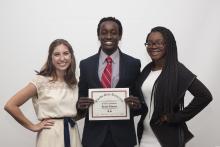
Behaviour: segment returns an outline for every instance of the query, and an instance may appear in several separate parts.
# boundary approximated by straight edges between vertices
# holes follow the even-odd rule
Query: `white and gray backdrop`
[[[146,35],[152,27],[159,26],[164,26],[168,28],[173,32],[177,42],[178,48],[179,60],[185,64],[189,69],[195,73],[198,77],[210,90],[213,96],[213,100],[207,108],[187,123],[190,129],[195,136],[187,145],[187,147],[215,147],[220,146],[219,134],[220,132],[220,119],[219,115],[220,111],[220,91],[219,87],[220,79],[219,77],[220,69],[220,1],[216,0],[136,0],[138,1],[130,0],[58,0],[0,0],[0,102],[0,147],[34,147],[36,134],[24,128],[20,125],[8,114],[3,109],[5,102],[20,89],[24,87],[35,75],[34,70],[39,70],[44,63],[46,59],[49,44],[56,38],[63,38],[67,40],[72,44],[75,54],[77,62],[77,67],[80,60],[98,52],[99,43],[96,32],[98,23],[102,17],[113,16],[119,19],[122,23],[124,31],[120,46],[122,51],[142,60],[142,69],[150,60],[144,46]],[[34,122],[37,122],[31,100],[30,100],[21,107],[26,116]],[[81,134],[84,122],[80,121],[78,126]],[[188,102],[193,98],[188,92],[186,98]],[[80,69],[77,69],[78,74]]]

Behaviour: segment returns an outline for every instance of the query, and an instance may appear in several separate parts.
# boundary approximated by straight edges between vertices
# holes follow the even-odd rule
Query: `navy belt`
[[[69,117],[65,117],[63,118],[64,120],[64,143],[65,147],[70,147],[70,138],[69,127],[69,123],[72,128],[75,126],[75,120],[74,122],[73,118]]]

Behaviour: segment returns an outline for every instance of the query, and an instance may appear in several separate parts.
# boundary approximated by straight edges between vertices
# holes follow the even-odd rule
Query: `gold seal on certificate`
[[[93,99],[94,99],[94,104],[90,106],[89,111],[89,120],[126,120],[130,119],[130,113],[128,105],[125,103],[124,99],[129,96],[129,89],[127,88],[104,88],[106,89],[101,88],[99,89],[89,89],[89,97]]]

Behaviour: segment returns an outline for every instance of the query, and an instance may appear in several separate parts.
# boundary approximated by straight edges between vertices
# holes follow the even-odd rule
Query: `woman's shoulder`
[[[38,82],[49,81],[50,77],[48,77],[41,75],[36,75],[33,79],[33,80]]]
[[[181,93],[186,90],[188,89],[188,88],[196,77],[196,75],[191,72],[186,66],[181,63],[178,63],[178,81],[179,93]]]
[[[195,77],[197,76],[182,63],[180,62],[179,61],[177,65],[178,69],[178,75],[181,77],[192,77],[190,78]]]
[[[38,87],[38,86],[49,82],[50,78],[45,76],[40,75],[36,75],[31,81],[31,83],[32,83]]]
[[[152,67],[152,64],[154,63],[151,62],[149,63],[143,68],[142,73],[148,72],[151,71]]]

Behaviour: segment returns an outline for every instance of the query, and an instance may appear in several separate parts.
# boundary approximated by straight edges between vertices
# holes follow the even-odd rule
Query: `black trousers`
[[[106,136],[104,141],[101,147],[117,147],[114,142],[112,136],[111,132],[109,131]]]
[[[114,142],[112,137],[112,135],[110,131],[107,133],[104,141],[103,144],[101,145],[101,147],[119,147],[119,146],[116,146],[116,144]],[[86,146],[86,147],[90,147],[90,146]],[[129,146],[129,147],[133,147],[133,146]],[[85,146],[84,147],[85,147]]]

